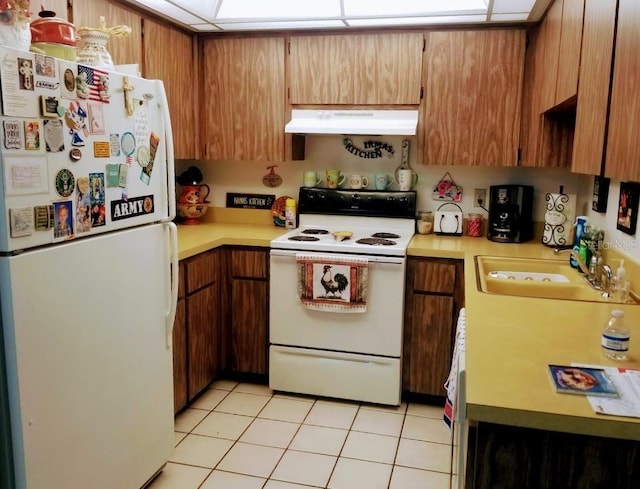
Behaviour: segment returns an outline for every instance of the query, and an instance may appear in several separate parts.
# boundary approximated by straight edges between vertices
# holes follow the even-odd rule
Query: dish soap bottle
[[[625,360],[629,349],[630,331],[626,326],[624,320],[624,311],[617,309],[611,311],[611,316],[606,325],[602,334],[602,353],[608,358],[615,360]]]
[[[575,233],[572,250],[579,254],[580,252],[580,244],[586,229],[587,221],[587,216],[580,216],[576,218],[575,229]],[[572,256],[570,256],[569,261],[570,265],[574,268],[580,270],[577,260]],[[588,265],[588,261],[584,263]]]

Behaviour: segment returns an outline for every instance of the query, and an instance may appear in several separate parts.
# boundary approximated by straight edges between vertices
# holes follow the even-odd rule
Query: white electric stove
[[[301,188],[299,196],[299,227],[271,241],[270,264],[270,387],[278,391],[293,392],[399,406],[401,390],[401,366],[406,249],[414,233],[416,200],[415,192],[360,191]],[[344,271],[345,263],[366,268],[365,278],[358,291],[364,293],[367,308],[348,308],[355,291],[347,286],[340,291],[328,287],[341,271],[347,282],[357,280],[354,266]],[[303,291],[305,285],[320,295],[316,302],[332,302],[331,307],[315,309],[309,307]],[[335,240],[335,232],[353,233],[347,240]],[[301,278],[304,270],[312,270],[314,265],[319,267],[313,275]]]

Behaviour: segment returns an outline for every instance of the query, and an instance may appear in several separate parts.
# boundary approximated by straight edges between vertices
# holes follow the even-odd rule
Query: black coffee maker
[[[533,236],[533,222],[532,218],[533,204],[533,187],[524,185],[499,185],[490,187],[489,210],[489,226],[487,238],[492,241],[508,243],[518,243],[530,240]]]

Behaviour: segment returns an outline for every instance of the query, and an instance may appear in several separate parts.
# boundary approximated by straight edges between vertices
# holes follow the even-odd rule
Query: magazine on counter
[[[590,396],[618,398],[618,393],[616,386],[603,368],[598,368],[581,366],[559,365],[548,365],[551,378],[557,392]]]

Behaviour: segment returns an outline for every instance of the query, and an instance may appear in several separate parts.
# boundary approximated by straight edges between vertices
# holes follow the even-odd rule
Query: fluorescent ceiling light
[[[487,9],[487,4],[485,0],[449,0],[445,2],[438,0],[344,0],[345,16],[350,17],[375,16],[430,16],[431,14],[452,13],[486,13]]]
[[[216,19],[218,21],[229,19],[294,19],[335,18],[340,17],[341,13],[340,6],[340,0],[306,1],[297,0],[222,0],[222,4]]]
[[[414,26],[440,24],[460,24],[496,22],[513,22],[534,21],[545,12],[551,0],[336,0],[122,0],[127,3],[139,6],[196,32],[249,31],[272,29],[290,30],[316,28],[346,28],[355,27]]]
[[[422,17],[394,18],[359,19],[352,19],[348,20],[349,25],[354,27],[377,26],[400,26],[441,24],[462,23],[480,23],[486,21],[486,15],[480,15],[441,16]]]

